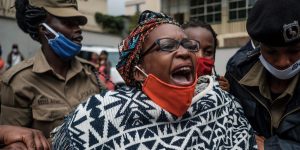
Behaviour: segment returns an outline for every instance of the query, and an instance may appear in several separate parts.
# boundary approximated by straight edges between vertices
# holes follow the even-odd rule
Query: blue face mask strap
[[[42,23],[43,26],[49,31],[55,35],[55,37],[58,37],[59,36],[57,32],[55,31],[49,26],[45,23]],[[47,36],[45,36],[47,40],[49,40]]]

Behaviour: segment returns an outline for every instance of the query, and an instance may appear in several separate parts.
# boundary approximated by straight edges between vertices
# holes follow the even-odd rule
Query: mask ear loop
[[[137,66],[134,67],[139,70],[145,77],[148,77],[148,75],[141,69]]]
[[[56,38],[57,37],[60,35],[49,26],[45,23],[40,24],[43,26],[49,31],[53,34],[54,34]],[[49,40],[49,39],[45,34],[46,39]]]
[[[137,66],[133,66],[138,70],[146,77],[148,77],[148,75],[141,69]],[[142,82],[138,82],[142,85],[140,86],[143,86],[143,83]]]

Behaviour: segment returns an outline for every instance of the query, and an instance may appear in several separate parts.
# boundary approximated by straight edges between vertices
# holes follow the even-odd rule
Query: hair
[[[44,9],[35,7],[30,5],[28,1],[29,0],[16,0],[15,3],[16,13],[16,17],[18,26],[22,29],[22,31],[29,34],[32,39],[37,41],[40,42],[40,40],[38,34],[38,28],[40,24],[41,23],[46,19],[47,13]]]
[[[108,56],[108,52],[106,50],[102,50],[100,54],[100,55],[104,55]]]
[[[216,33],[211,26],[211,25],[205,22],[198,20],[193,20],[191,21],[186,23],[181,26],[183,27],[181,28],[186,29],[190,27],[201,27],[206,29],[212,33],[214,41],[214,49],[216,49],[218,45],[217,35]]]
[[[13,50],[15,48],[18,49],[18,45],[17,44],[13,44],[12,47]]]

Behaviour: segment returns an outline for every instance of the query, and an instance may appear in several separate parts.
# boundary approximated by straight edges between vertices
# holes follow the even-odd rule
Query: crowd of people
[[[96,65],[95,66],[95,67],[98,71],[100,82],[101,80],[104,84],[106,89],[111,90],[115,90],[115,83],[113,82],[110,73],[111,75],[111,62],[109,60],[109,54],[106,50],[102,50],[100,54],[99,55],[96,53],[95,52],[91,53],[90,59],[87,60],[89,60]]]
[[[9,68],[1,77],[0,99],[1,103],[0,124],[0,138],[1,148],[8,149],[153,149],[251,149],[293,150],[300,149],[300,120],[298,116],[300,109],[299,97],[300,45],[300,14],[297,8],[300,4],[299,0],[279,0],[275,2],[271,0],[260,0],[255,3],[247,19],[247,30],[251,39],[244,47],[240,48],[228,62],[225,76],[218,75],[214,69],[216,50],[218,45],[217,34],[209,24],[198,20],[193,20],[181,26],[171,17],[163,13],[147,10],[141,13],[137,25],[119,45],[120,57],[116,68],[127,85],[116,88],[110,78],[110,64],[107,51],[102,51],[100,55],[92,54],[89,61],[77,57],[82,45],[82,32],[79,26],[87,24],[87,18],[79,12],[76,1],[24,0],[15,0],[16,19],[20,28],[34,40],[40,43],[41,49],[34,57],[25,60],[19,50],[17,45],[13,45],[8,61]],[[0,60],[0,67],[5,65]]]

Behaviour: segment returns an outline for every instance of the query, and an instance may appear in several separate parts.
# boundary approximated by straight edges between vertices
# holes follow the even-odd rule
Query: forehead
[[[57,23],[57,22],[61,23],[70,24],[78,24],[80,25],[81,18],[79,17],[58,17],[53,15],[49,13],[47,13],[47,17],[46,18],[47,22],[53,22]]]
[[[149,34],[148,38],[151,39],[156,39],[166,37],[171,37],[177,39],[185,38],[187,37],[186,35],[181,28],[176,25],[170,24],[163,24],[161,25],[160,25]]]
[[[60,23],[64,21],[64,20],[49,13],[47,13],[47,19],[46,17],[47,22],[51,22],[56,23],[60,22]]]
[[[300,51],[300,42],[298,42],[296,43],[288,46],[282,47],[275,47],[269,46],[265,44],[261,43],[260,45],[261,49],[261,51],[267,51],[271,50],[274,51],[274,50],[283,52],[288,51]]]
[[[189,37],[194,39],[197,38],[195,39],[208,38],[213,38],[213,36],[211,32],[207,29],[202,27],[189,27],[184,30],[184,31]]]
[[[107,54],[102,54],[104,53],[100,54],[100,57],[107,57]]]

